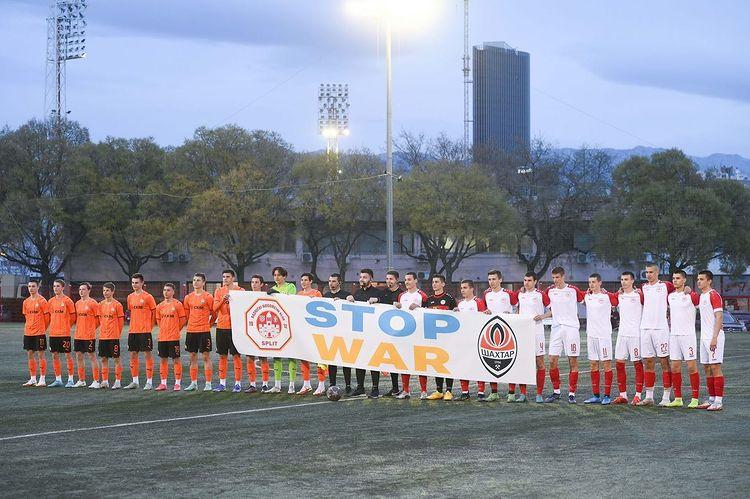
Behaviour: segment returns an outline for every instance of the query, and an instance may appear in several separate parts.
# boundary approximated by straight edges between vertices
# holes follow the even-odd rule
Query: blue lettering
[[[425,339],[437,339],[437,334],[448,334],[457,332],[459,330],[460,324],[459,320],[455,317],[450,315],[437,314],[425,312],[423,316],[424,318],[424,335]]]
[[[384,312],[380,317],[378,323],[381,330],[388,335],[396,337],[403,337],[408,336],[414,333],[416,329],[416,322],[413,316],[406,312],[396,309],[395,309]],[[395,329],[391,326],[392,318],[395,317],[401,317],[404,322],[404,327],[400,330]]]
[[[337,322],[336,316],[333,314],[326,311],[335,311],[336,309],[334,305],[328,302],[320,301],[311,301],[306,306],[306,312],[314,317],[305,317],[305,321],[309,324],[313,326],[325,328],[330,328],[335,326]]]
[[[375,310],[374,307],[351,304],[352,303],[344,303],[341,307],[342,311],[347,311],[352,312],[352,332],[364,332],[363,319],[364,314],[374,314]]]

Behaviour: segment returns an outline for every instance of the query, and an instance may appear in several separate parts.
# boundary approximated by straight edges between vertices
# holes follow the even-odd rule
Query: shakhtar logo
[[[292,335],[289,316],[285,309],[275,300],[271,298],[259,298],[245,311],[245,332],[248,338],[261,350],[280,351],[291,339]]]
[[[484,366],[491,374],[497,378],[501,377],[511,369],[515,361],[517,354],[517,344],[515,335],[512,329],[504,320],[496,315],[485,324],[480,333],[478,340],[478,352],[481,360]]]

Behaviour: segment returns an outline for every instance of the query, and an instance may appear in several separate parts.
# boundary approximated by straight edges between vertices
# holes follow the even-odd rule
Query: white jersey
[[[694,338],[696,334],[695,326],[696,318],[696,308],[699,304],[700,298],[695,292],[688,294],[675,292],[668,295],[668,301],[670,313],[670,334],[673,336],[691,336]]]
[[[716,290],[712,289],[707,292],[701,294],[699,302],[701,325],[701,340],[711,340],[713,336],[713,332],[715,325],[715,312],[723,312],[723,302],[722,298]]]
[[[544,315],[546,306],[549,306],[549,298],[536,288],[530,291],[523,291],[518,293],[518,313],[522,316],[532,318],[538,315]],[[540,320],[538,323],[534,323],[533,329],[534,328],[536,334],[544,334],[544,326]]]
[[[404,291],[398,296],[398,301],[404,309],[410,309],[411,305],[415,304],[419,307],[427,306],[426,305],[428,297],[424,292],[417,288],[414,292]]]
[[[562,288],[558,288],[554,285],[543,292],[547,295],[552,313],[553,321],[560,325],[571,327],[578,329],[580,325],[578,318],[578,309],[577,304],[584,300],[585,293],[576,287],[568,284]]]
[[[644,283],[641,288],[644,296],[644,302],[641,323],[641,329],[664,330],[668,330],[667,313],[668,302],[666,297],[676,289],[671,282],[658,281],[654,284]]]
[[[479,297],[475,297],[469,300],[463,299],[458,302],[457,307],[460,312],[482,312],[486,310],[486,307],[483,301]]]
[[[618,336],[640,338],[640,328],[642,317],[643,304],[644,298],[641,292],[636,289],[628,293],[623,293],[618,296],[618,306],[620,318]]]
[[[517,293],[508,290],[504,288],[500,288],[498,291],[494,291],[490,288],[484,292],[483,299],[488,310],[490,310],[493,314],[512,313],[514,304],[515,306],[518,302]]]
[[[611,316],[612,307],[617,306],[618,302],[617,295],[613,293],[603,292],[597,293],[586,293],[584,300],[586,307],[586,332],[588,337],[595,338],[611,338],[612,333]]]

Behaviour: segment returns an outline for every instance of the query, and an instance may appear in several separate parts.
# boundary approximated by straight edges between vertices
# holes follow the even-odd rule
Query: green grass
[[[21,388],[27,372],[20,325],[0,324],[0,437],[58,430],[259,409],[279,409],[196,419],[102,429],[0,441],[2,496],[63,495],[108,496],[304,495],[443,496],[608,496],[683,495],[746,496],[749,486],[750,440],[748,436],[750,335],[733,335],[727,338],[725,371],[727,382],[725,411],[717,413],[657,408],[589,407],[579,402],[590,392],[588,373],[580,374],[578,404],[495,404],[376,400],[352,400],[332,403],[310,396],[191,393]],[[124,381],[129,379],[126,352],[124,360]],[[386,378],[380,388],[391,386]]]

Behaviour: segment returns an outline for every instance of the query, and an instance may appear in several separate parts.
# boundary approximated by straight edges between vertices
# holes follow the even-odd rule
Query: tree
[[[740,182],[735,180],[721,179],[708,179],[708,185],[718,198],[728,205],[730,218],[729,225],[729,234],[722,240],[716,256],[720,261],[722,270],[732,275],[741,275],[750,264],[750,189]]]
[[[62,121],[59,129],[51,122],[32,120],[14,131],[5,129],[0,136],[0,246],[0,251],[7,260],[24,266],[34,273],[39,274],[45,287],[51,287],[52,281],[60,275],[72,254],[84,239],[86,231],[83,219],[86,198],[94,181],[93,171],[89,162],[80,153],[80,147],[89,141],[88,131],[73,121]]]
[[[507,155],[501,151],[488,149],[474,151],[475,160],[485,165],[491,173],[497,186],[509,192],[509,201],[516,211],[520,226],[516,242],[516,254],[529,270],[542,275],[546,273],[554,259],[566,253],[589,250],[577,247],[575,235],[589,232],[591,221],[608,199],[611,182],[612,162],[606,153],[583,147],[571,155],[556,154],[548,143],[536,138],[531,148],[520,156]]]
[[[594,226],[597,250],[607,261],[616,262],[642,262],[644,253],[648,253],[670,273],[675,270],[707,265],[714,258],[726,256],[731,259],[731,251],[725,253],[724,248],[732,247],[732,217],[730,206],[718,197],[716,192],[727,192],[731,187],[719,183],[713,184],[714,189],[702,178],[693,162],[680,151],[675,149],[655,154],[650,158],[633,157],[620,164],[615,171],[611,201],[597,217]]]
[[[463,260],[487,250],[488,241],[514,237],[517,222],[514,211],[507,202],[507,193],[487,182],[487,172],[477,165],[466,166],[456,162],[428,162],[411,171],[397,186],[396,195],[397,220],[402,227],[420,236],[423,253],[414,254],[409,248],[403,248],[406,254],[415,259],[429,263],[431,274],[443,273],[449,282]]]

